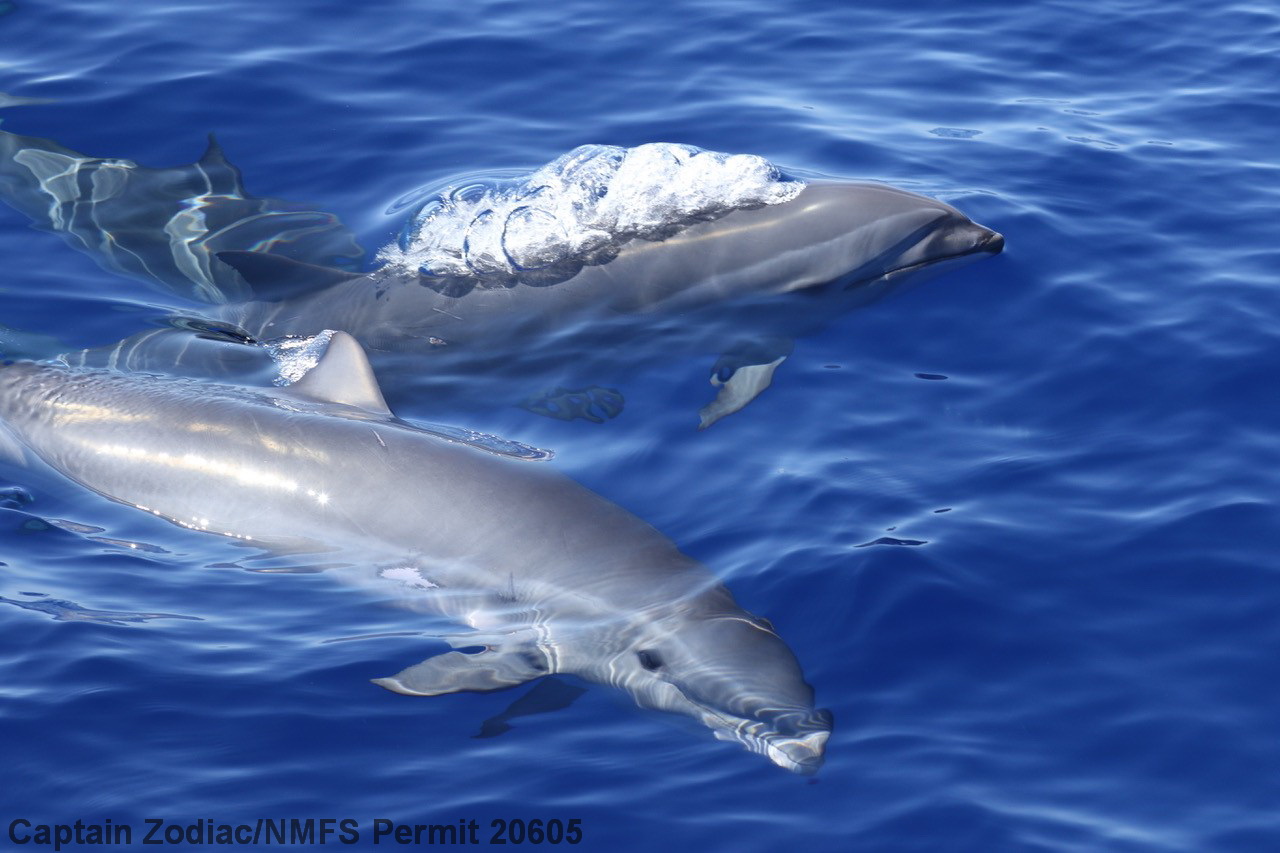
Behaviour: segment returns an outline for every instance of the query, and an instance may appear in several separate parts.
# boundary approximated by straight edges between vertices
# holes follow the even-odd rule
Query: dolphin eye
[[[663,662],[661,658],[655,651],[646,649],[638,651],[637,656],[642,667],[649,671],[655,671],[663,666]]]

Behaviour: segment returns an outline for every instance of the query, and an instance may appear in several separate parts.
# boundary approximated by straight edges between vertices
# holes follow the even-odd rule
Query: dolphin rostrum
[[[650,525],[543,464],[521,460],[410,426],[391,415],[358,342],[338,331],[318,364],[293,386],[257,388],[22,362],[0,365],[0,417],[9,451],[35,458],[88,489],[192,529],[219,534],[272,551],[338,552],[339,569],[364,583],[392,584],[416,606],[452,617],[474,630],[445,638],[457,649],[426,660],[374,682],[398,693],[423,696],[507,688],[558,672],[625,690],[642,706],[685,715],[791,771],[810,774],[820,766],[831,727],[830,712],[818,709],[793,653],[768,622],[741,609],[725,586]]]
[[[84,157],[51,141],[0,132],[0,196],[49,230],[60,231],[106,266],[160,283],[200,304],[174,309],[251,342],[314,335],[326,329],[346,329],[366,347],[382,377],[394,370],[398,394],[434,382],[466,385],[491,375],[545,377],[572,362],[602,362],[614,369],[633,363],[638,349],[719,353],[710,376],[719,396],[700,412],[703,428],[746,405],[770,384],[775,370],[790,355],[793,337],[818,329],[840,313],[868,303],[899,286],[1002,251],[1003,238],[945,203],[883,184],[824,180],[790,183],[801,190],[783,202],[738,208],[664,232],[627,240],[566,275],[547,277],[542,269],[499,286],[388,265],[366,274],[349,271],[360,250],[335,218],[272,199],[255,199],[244,192],[238,173],[214,145],[198,164],[180,169],[146,169],[128,161]],[[183,332],[146,332],[104,352],[83,354],[83,361],[163,371],[172,367],[175,349],[190,354]],[[218,360],[201,347],[192,372]],[[419,355],[432,352],[433,367],[423,371]],[[559,159],[572,162],[583,147]]]

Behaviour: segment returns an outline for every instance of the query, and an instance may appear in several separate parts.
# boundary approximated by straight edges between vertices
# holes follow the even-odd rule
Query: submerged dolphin
[[[128,162],[86,158],[47,140],[0,133],[0,196],[49,229],[63,232],[106,265],[165,284],[181,294],[210,304],[176,309],[252,342],[311,335],[333,328],[348,330],[366,346],[380,373],[396,372],[398,392],[433,381],[479,380],[486,374],[545,376],[582,357],[630,365],[640,344],[655,349],[721,353],[710,374],[719,396],[701,412],[704,427],[744,406],[770,384],[774,371],[791,352],[791,338],[818,329],[839,313],[872,301],[894,288],[1001,251],[1004,239],[943,202],[881,184],[814,180],[788,201],[729,212],[652,239],[635,238],[568,276],[495,287],[387,268],[360,275],[331,265],[336,254],[347,268],[360,251],[335,220],[245,195],[237,174],[215,147],[193,168],[151,171]],[[185,345],[149,331],[106,352],[85,354],[85,362],[127,363],[139,369],[168,369]],[[438,359],[427,372],[417,358],[425,351]],[[571,346],[545,346],[552,338],[567,338]],[[221,369],[216,356],[205,356],[199,362]]]
[[[544,465],[510,458],[414,428],[390,415],[360,346],[345,333],[334,333],[320,364],[289,389],[257,389],[20,362],[0,366],[0,418],[12,451],[33,456],[85,487],[189,528],[227,536],[273,550],[337,550],[362,582],[396,585],[419,606],[454,617],[476,631],[447,638],[455,648],[483,648],[477,653],[447,652],[375,682],[395,692],[422,696],[510,687],[557,672],[624,689],[642,706],[683,714],[789,770],[809,774],[820,766],[831,726],[830,712],[817,710],[796,658],[767,621],[741,610],[726,587],[648,524]],[[371,495],[395,495],[395,501],[375,501]]]
[[[302,204],[252,196],[245,191],[241,175],[211,135],[204,155],[194,164],[169,168],[147,168],[127,159],[89,157],[50,140],[0,131],[0,198],[32,220],[38,228],[62,234],[69,243],[90,256],[106,269],[162,286],[183,297],[202,302],[234,301],[251,297],[234,271],[217,261],[213,254],[223,249],[252,250],[347,265],[354,264],[364,255],[351,233],[332,215]]]

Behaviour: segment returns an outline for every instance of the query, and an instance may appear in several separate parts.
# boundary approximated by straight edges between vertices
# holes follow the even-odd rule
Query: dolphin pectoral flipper
[[[534,687],[509,705],[503,712],[482,722],[480,731],[473,738],[481,739],[495,737],[508,731],[512,728],[509,723],[512,719],[557,711],[567,708],[578,698],[587,691],[583,688],[566,683],[556,676],[540,679]]]
[[[785,338],[766,338],[736,346],[722,354],[713,367],[710,382],[720,389],[715,400],[700,410],[700,429],[705,429],[719,420],[742,409],[770,385],[775,370],[793,351],[793,341]]]
[[[534,648],[524,646],[514,649],[487,650],[472,655],[454,651],[436,656],[410,667],[391,677],[372,679],[373,683],[395,692],[407,695],[432,696],[464,691],[491,691],[516,686],[550,673],[545,656]]]

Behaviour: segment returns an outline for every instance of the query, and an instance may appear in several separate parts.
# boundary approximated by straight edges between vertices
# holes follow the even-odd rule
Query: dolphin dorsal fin
[[[255,300],[271,302],[279,301],[299,295],[318,292],[336,284],[363,277],[356,274],[333,268],[309,264],[278,255],[261,252],[229,250],[216,253],[217,259],[236,270],[253,291]]]
[[[346,332],[333,331],[324,354],[315,366],[288,388],[295,394],[320,402],[341,404],[356,407],[380,415],[391,415],[367,357],[357,340]]]
[[[246,198],[247,194],[243,186],[241,171],[229,161],[213,133],[209,133],[206,151],[193,166],[208,184],[208,193],[240,199]]]
[[[206,150],[198,162],[200,166],[208,167],[212,166],[223,167],[230,167],[223,150],[218,142],[214,133],[210,132],[207,138],[207,145]]]

